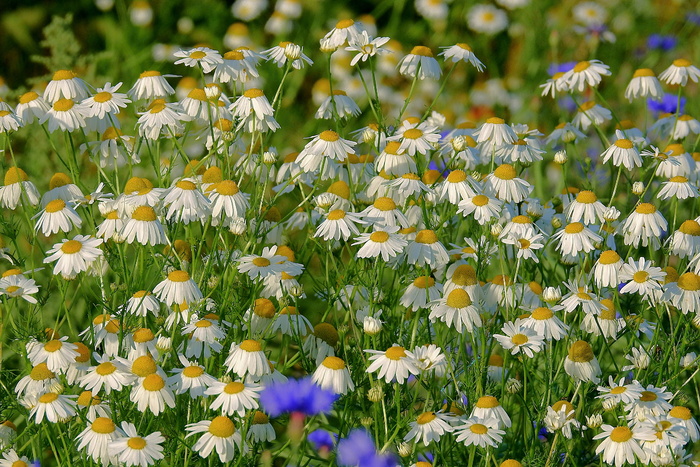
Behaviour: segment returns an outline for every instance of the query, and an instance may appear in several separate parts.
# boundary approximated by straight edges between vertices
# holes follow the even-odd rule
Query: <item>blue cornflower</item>
[[[379,467],[395,467],[397,464],[397,460],[392,454],[388,453],[381,454],[377,453],[374,443],[370,435],[365,430],[357,429],[350,432],[347,438],[342,439],[338,444],[337,453],[337,465],[346,466]]]
[[[313,444],[315,450],[319,451],[323,449],[330,450],[334,447],[337,435],[322,429],[318,429],[308,434],[307,439],[308,441]]]
[[[274,417],[287,412],[297,412],[308,416],[331,412],[333,403],[339,397],[330,391],[325,390],[313,383],[310,377],[300,379],[291,379],[285,382],[277,382],[266,387],[260,394],[260,400],[265,412]]]
[[[550,76],[553,76],[558,73],[565,73],[573,69],[578,62],[566,62],[560,64],[554,63],[550,64],[547,71]]]
[[[647,47],[650,49],[659,49],[663,51],[668,51],[674,48],[677,44],[677,40],[674,36],[657,34],[656,33],[650,35],[647,40]]]
[[[678,98],[676,95],[668,94],[664,94],[661,101],[657,101],[652,99],[648,99],[647,102],[648,108],[654,112],[659,113],[676,113],[677,109],[678,102]],[[680,113],[683,113],[686,101],[686,97],[681,97]]]

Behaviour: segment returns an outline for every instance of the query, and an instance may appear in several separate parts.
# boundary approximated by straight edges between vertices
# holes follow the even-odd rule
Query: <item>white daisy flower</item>
[[[25,277],[20,274],[14,274],[16,275],[4,276],[0,279],[0,295],[4,294],[12,298],[16,298],[20,297],[30,303],[36,304],[37,300],[33,295],[39,292],[39,287],[33,279]]]
[[[532,329],[539,336],[543,336],[545,340],[560,340],[568,335],[569,327],[555,315],[552,309],[545,307],[537,307],[527,318],[522,321],[522,326]]]
[[[353,41],[349,41],[348,47],[345,48],[346,51],[353,52],[357,52],[350,62],[350,66],[355,66],[360,61],[364,62],[371,57],[391,52],[389,50],[382,48],[390,39],[389,37],[377,37],[370,40],[370,37],[367,31],[362,31],[359,36],[355,37]]]
[[[29,419],[34,418],[34,423],[40,424],[44,418],[53,423],[63,422],[73,417],[76,413],[76,402],[73,400],[78,397],[74,395],[69,395],[59,394],[55,392],[47,392],[42,394],[38,397],[36,405],[30,410]]]
[[[123,421],[121,427],[124,433],[124,437],[118,437],[108,443],[108,450],[111,455],[117,458],[119,463],[123,463],[126,466],[135,466],[144,467],[155,464],[155,462],[164,458],[163,449],[164,438],[159,431],[154,432],[144,437],[138,435],[135,425],[129,422]]]
[[[161,75],[161,72],[150,70],[152,71],[144,71],[136,81],[133,87],[126,93],[135,100],[162,98],[175,94],[175,90],[171,87],[165,78],[172,75]]]
[[[631,428],[627,426],[620,426],[614,427],[603,423],[602,428],[603,432],[593,437],[593,439],[604,439],[596,448],[596,454],[601,454],[604,461],[609,464],[613,464],[617,467],[620,467],[626,463],[635,464],[638,460],[643,463],[646,463],[648,455],[640,445],[640,441],[650,441],[656,439],[655,434],[650,430],[638,425]]]
[[[113,465],[118,463],[116,456],[112,455],[109,450],[109,443],[114,440],[126,434],[118,427],[114,423],[110,418],[102,417],[98,417],[93,421],[88,423],[87,427],[77,436],[76,440],[78,441],[77,448],[80,451],[85,450],[86,454],[92,458],[94,462],[106,465]]]
[[[573,125],[580,128],[585,131],[592,125],[599,126],[612,119],[612,113],[608,110],[599,105],[594,101],[588,101],[582,104],[581,104],[572,122]]]
[[[247,438],[250,441],[257,442],[274,441],[276,438],[275,430],[269,421],[269,417],[261,411],[255,411],[252,422],[252,424],[249,428]]]
[[[379,370],[377,377],[385,380],[388,385],[395,379],[399,384],[403,384],[410,374],[417,375],[419,371],[414,362],[415,358],[413,354],[397,344],[394,345],[385,351],[369,350],[364,351],[372,355],[368,358],[372,362],[365,372],[369,373],[373,373]]]
[[[505,202],[510,202],[519,203],[529,195],[533,188],[528,182],[518,177],[514,167],[509,164],[502,164],[495,169],[493,173],[488,174],[485,180],[485,187],[489,192],[496,196],[501,200]]]
[[[334,356],[327,356],[321,363],[315,371],[312,377],[312,381],[322,388],[334,392],[332,393],[343,395],[350,391],[354,391],[355,387],[348,368],[343,360]]]
[[[470,416],[485,419],[495,419],[498,423],[498,428],[510,428],[512,423],[509,416],[496,397],[488,395],[479,398],[474,406],[474,407]]]
[[[248,375],[254,377],[258,377],[269,374],[273,371],[262,349],[260,342],[255,340],[244,340],[240,344],[232,343],[229,354],[224,364],[226,365],[228,371],[236,374],[242,378]]]
[[[44,93],[44,97],[49,103],[53,104],[61,99],[76,100],[81,100],[89,96],[89,92],[88,85],[71,70],[59,70],[54,73],[51,80],[47,85]]]
[[[440,65],[434,57],[430,48],[423,46],[414,46],[410,53],[402,58],[398,65],[399,71],[401,74],[409,78],[415,78],[421,80],[428,79],[438,79],[441,74]]]
[[[607,250],[602,252],[594,267],[594,278],[595,282],[598,287],[617,287],[620,282],[619,275],[621,269],[624,263],[619,254],[613,250]]]
[[[298,70],[304,67],[305,64],[312,65],[314,62],[302,52],[304,48],[290,42],[280,42],[278,45],[262,52],[268,60],[273,62],[280,68],[286,65],[288,62],[291,63],[292,68]]]
[[[233,381],[228,383],[214,381],[205,393],[210,396],[217,396],[211,404],[210,408],[213,410],[220,410],[225,415],[233,415],[235,412],[238,416],[243,417],[247,411],[253,410],[258,408],[258,403],[259,393],[264,387],[257,384]]]
[[[188,180],[181,180],[166,191],[163,200],[163,207],[167,208],[166,219],[171,222],[189,224],[190,222],[197,221],[204,223],[211,213],[211,202],[199,191],[194,183]]]
[[[195,302],[203,298],[202,292],[186,271],[179,270],[175,270],[170,272],[166,278],[155,286],[153,292],[157,298],[168,306],[175,304],[180,304],[184,302],[188,303]]]
[[[596,87],[601,81],[603,76],[607,76],[611,75],[610,68],[599,60],[592,60],[588,61],[582,61],[576,64],[573,69],[565,73],[562,79],[566,80],[569,89],[577,89],[579,93],[584,91],[586,84],[591,87]]]
[[[446,49],[438,55],[444,56],[446,61],[451,60],[455,63],[462,61],[467,62],[474,66],[479,72],[483,71],[485,67],[483,63],[478,59],[469,45],[465,43],[458,43],[454,45],[440,48]]]
[[[688,59],[675,59],[671,65],[659,75],[659,79],[670,85],[677,85],[686,86],[689,79],[694,82],[697,83],[700,78],[700,69],[696,68]]]
[[[461,288],[456,288],[443,297],[428,304],[431,309],[429,318],[433,323],[438,319],[443,322],[449,327],[454,327],[457,332],[462,333],[464,328],[467,332],[472,333],[475,327],[482,327],[482,322],[478,311],[468,292]]]
[[[28,125],[41,118],[48,112],[51,107],[51,105],[42,98],[39,94],[34,91],[30,91],[20,96],[18,104],[15,110],[16,114],[20,119],[24,125]]]
[[[558,231],[551,237],[551,240],[559,240],[556,250],[563,255],[576,256],[579,252],[588,253],[595,250],[595,244],[602,241],[602,237],[594,233],[582,223],[578,222],[571,222],[565,228]]]
[[[454,428],[448,423],[452,418],[452,416],[438,412],[424,412],[414,421],[410,422],[411,431],[404,437],[404,441],[407,442],[415,439],[415,443],[423,442],[424,446],[428,446],[433,441],[438,442],[442,436],[446,433],[452,432]]]
[[[204,73],[211,73],[223,60],[220,54],[216,51],[207,47],[196,47],[188,50],[181,50],[174,53],[174,57],[179,58],[174,63],[175,65],[182,64],[189,67],[201,67]]]
[[[336,26],[321,39],[321,46],[330,49],[336,49],[344,45],[355,43],[359,40],[364,30],[362,23],[357,23],[351,19],[345,19],[337,22]]]
[[[653,70],[646,68],[635,70],[632,78],[625,91],[625,96],[630,102],[634,99],[641,97],[650,97],[656,100],[661,100],[663,96],[663,90],[660,83]]]
[[[455,427],[453,433],[455,434],[457,442],[462,442],[466,446],[478,446],[483,448],[490,447],[497,447],[502,441],[505,431],[498,429],[498,420],[494,419],[484,419],[473,416],[463,421],[463,423]]]
[[[668,230],[668,223],[655,206],[649,203],[640,203],[625,221],[620,230],[624,235],[624,241],[625,245],[631,245],[637,248],[640,244],[645,247],[651,244],[655,248],[659,247],[661,233]]]
[[[642,160],[639,152],[634,146],[633,142],[625,138],[625,136],[620,130],[616,130],[617,139],[612,145],[601,154],[603,163],[607,163],[611,158],[613,164],[617,167],[623,166],[630,171],[635,167],[642,167]]]
[[[236,429],[234,424],[231,419],[225,416],[217,416],[212,421],[206,420],[186,425],[185,430],[189,433],[185,436],[186,438],[197,433],[204,433],[197,441],[192,448],[196,452],[203,458],[207,458],[215,449],[222,464],[230,461],[234,458],[237,449],[243,453],[247,452],[247,448],[246,444],[242,442],[242,436]]]
[[[68,233],[75,227],[80,228],[82,224],[82,220],[71,204],[66,203],[63,199],[56,199],[48,202],[44,209],[32,218],[34,219],[39,218],[35,226],[35,230],[41,231],[44,236],[49,236],[59,231]]]
[[[155,245],[169,243],[164,229],[152,207],[143,205],[145,206],[140,206],[133,210],[130,218],[127,222],[122,221],[123,227],[117,234],[122,240],[130,244],[136,241],[141,244],[146,245]],[[105,231],[103,234],[109,233]]]
[[[508,17],[505,11],[498,8],[490,4],[477,4],[472,7],[467,14],[467,23],[470,29],[478,33],[483,33],[489,35],[494,35],[504,30],[508,27]]]
[[[27,355],[32,365],[35,366],[41,363],[46,363],[49,370],[53,372],[64,373],[79,354],[76,345],[71,343],[67,342],[68,337],[64,336],[59,339],[53,339],[44,344],[39,344],[32,346]]]
[[[52,249],[47,252],[47,257],[42,261],[46,264],[56,261],[53,272],[56,275],[60,274],[66,278],[73,278],[79,273],[87,270],[89,266],[104,253],[98,248],[104,240],[82,235],[77,235],[71,240],[65,239],[60,243],[54,244]]]
[[[564,368],[567,374],[572,377],[575,381],[581,381],[585,382],[590,381],[597,384],[600,380],[601,369],[590,345],[584,341],[580,340],[573,343],[570,347],[564,362]]]
[[[361,111],[360,109],[351,97],[349,97],[345,91],[334,89],[332,95],[325,99],[315,114],[315,119],[334,119],[336,114],[340,118],[347,118],[360,115]]]
[[[167,379],[157,373],[151,373],[135,382],[130,395],[130,400],[136,404],[139,411],[144,413],[147,408],[156,416],[165,410],[166,406],[173,408],[175,407],[175,396],[167,381]]]
[[[357,213],[347,212],[341,209],[336,209],[329,212],[324,221],[320,223],[315,232],[313,237],[320,237],[327,241],[332,240],[336,241],[341,240],[347,240],[350,236],[360,234],[356,224],[365,224],[366,222],[361,219]]]
[[[310,141],[299,154],[296,161],[304,172],[316,172],[320,170],[324,164],[328,164],[332,161],[342,161],[346,159],[348,154],[353,152],[353,148],[357,143],[353,141],[342,139],[336,131],[327,130],[314,137]]]
[[[662,291],[661,283],[667,275],[658,267],[653,267],[653,261],[648,261],[642,256],[637,263],[633,258],[629,258],[628,263],[622,265],[619,276],[620,282],[628,282],[620,289],[620,293],[637,293],[642,296],[648,298],[653,302],[657,292]]]
[[[174,390],[176,395],[188,393],[192,399],[204,396],[208,389],[218,382],[216,378],[206,373],[204,366],[200,365],[193,361],[189,361],[184,355],[179,355],[179,359],[184,368],[174,368],[172,371],[173,375],[169,377],[167,382]]]
[[[494,334],[494,337],[505,350],[510,350],[512,355],[516,355],[520,353],[524,354],[531,358],[544,347],[544,337],[537,334],[535,330],[529,327],[525,327],[521,321],[509,322],[504,323],[502,330],[505,334]]]
[[[355,255],[360,258],[375,258],[381,255],[382,258],[385,262],[403,252],[408,242],[395,232],[399,231],[397,226],[375,226],[375,230],[371,233],[363,233],[356,237],[355,242],[351,245],[362,245]]]

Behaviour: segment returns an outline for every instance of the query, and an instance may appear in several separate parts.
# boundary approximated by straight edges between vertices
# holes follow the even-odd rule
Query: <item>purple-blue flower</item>
[[[664,51],[668,51],[674,48],[677,44],[677,40],[674,36],[668,35],[655,34],[651,34],[647,40],[647,47],[650,49],[658,49]]]
[[[555,74],[560,72],[565,73],[573,69],[578,62],[566,62],[561,64],[554,63],[550,64],[547,71],[550,76],[554,76]]]
[[[274,417],[287,412],[297,412],[302,413],[308,416],[331,412],[333,403],[339,397],[332,392],[323,389],[313,383],[311,377],[300,379],[291,379],[286,382],[282,382],[274,383],[266,387],[260,394],[260,401],[265,412]]]
[[[320,451],[321,449],[325,449],[330,450],[334,447],[337,435],[322,429],[318,429],[308,434],[307,439],[314,447],[315,451]]]
[[[341,466],[383,467],[394,467],[398,464],[395,456],[390,453],[381,454],[377,453],[374,443],[370,435],[365,430],[357,429],[350,432],[347,438],[341,439],[338,444],[337,453],[337,463]]]
[[[649,109],[656,113],[676,113],[678,104],[678,96],[671,94],[665,94],[660,102],[652,99],[648,99],[647,102]],[[681,106],[680,113],[683,113],[686,101],[686,97],[681,97]]]

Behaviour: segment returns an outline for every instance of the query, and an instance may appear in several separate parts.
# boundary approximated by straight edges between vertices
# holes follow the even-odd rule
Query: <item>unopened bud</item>
[[[460,152],[462,151],[467,147],[466,140],[463,136],[460,135],[453,138],[452,137],[451,143],[452,146],[455,152]]]
[[[409,443],[403,442],[397,446],[397,451],[400,457],[404,458],[408,457],[412,454],[413,450],[412,446]]]
[[[368,316],[363,319],[363,326],[364,332],[368,335],[372,336],[377,334],[381,332],[383,328],[382,322],[378,319],[373,317]]]
[[[543,214],[543,208],[541,204],[540,204],[538,200],[533,200],[528,203],[526,213],[529,215],[534,218],[540,218]]]
[[[376,131],[368,127],[363,130],[362,135],[362,139],[365,143],[369,144],[373,144],[375,140],[377,135]]]
[[[594,414],[590,416],[586,416],[586,424],[590,429],[594,429],[599,427],[602,425],[603,419],[601,414]]]
[[[220,279],[220,277],[215,275],[211,275],[207,280],[207,287],[211,289],[215,288],[218,284]]]
[[[551,225],[556,229],[557,229],[561,228],[563,224],[561,219],[557,217],[552,217],[551,221]]]
[[[561,292],[558,287],[546,287],[542,293],[542,297],[545,302],[551,305],[556,303],[562,298]]]
[[[645,189],[643,182],[634,182],[632,186],[632,193],[638,196],[640,196],[644,191],[644,187]]]
[[[235,235],[243,235],[246,231],[246,223],[244,218],[240,217],[235,217],[237,218],[232,219],[230,223],[229,228],[230,232]]]
[[[266,164],[272,164],[276,162],[277,160],[277,154],[275,149],[273,148],[269,148],[271,149],[263,153],[263,162]]]
[[[375,420],[371,417],[362,417],[360,420],[361,424],[366,428],[368,428],[373,425],[374,421]]]
[[[554,157],[554,161],[558,164],[562,165],[566,163],[568,159],[566,152],[562,150],[561,150],[556,153]]]
[[[518,392],[522,389],[522,382],[514,378],[508,378],[505,385],[506,391],[510,393],[510,394],[514,394]]]
[[[322,38],[320,42],[320,51],[323,53],[332,53],[337,50],[337,47],[332,46],[329,39]]]
[[[377,403],[384,399],[384,392],[381,386],[373,386],[373,387],[369,389],[367,396],[368,400],[374,403]]]
[[[303,286],[299,285],[293,285],[289,290],[289,294],[294,297],[300,297],[304,294],[304,290]]]
[[[690,352],[681,358],[680,365],[685,369],[693,368],[693,367],[697,366],[697,358],[698,358],[695,352]]]
[[[617,220],[621,214],[619,210],[613,206],[612,206],[608,208],[607,208],[603,216],[605,221],[610,222]]]
[[[170,337],[161,336],[157,338],[156,345],[156,349],[161,352],[166,353],[171,351],[172,349],[172,341]]]
[[[209,99],[218,99],[220,96],[222,92],[221,88],[218,84],[214,83],[213,83],[206,85],[204,89],[206,97]]]
[[[613,399],[604,399],[602,403],[602,406],[604,410],[609,411],[615,408],[617,404],[617,402]]]
[[[300,58],[302,53],[302,49],[299,45],[293,44],[289,44],[285,47],[284,51],[285,57],[289,60],[296,60]]]
[[[494,223],[496,224],[492,225],[490,230],[492,236],[497,237],[500,235],[503,230],[503,225],[499,223]]]

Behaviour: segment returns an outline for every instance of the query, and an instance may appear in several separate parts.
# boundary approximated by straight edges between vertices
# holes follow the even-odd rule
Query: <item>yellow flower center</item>
[[[700,276],[692,272],[686,272],[680,276],[677,283],[678,287],[686,291],[692,291],[692,292],[700,290]]]
[[[397,361],[406,356],[405,349],[404,347],[398,346],[393,346],[385,351],[385,355],[388,359]]]
[[[44,345],[44,349],[48,352],[53,352],[57,351],[61,349],[63,345],[63,342],[55,339],[48,342]]]
[[[57,101],[53,104],[53,108],[55,111],[64,112],[69,110],[73,107],[75,103],[71,100],[70,99],[62,98]]]
[[[110,101],[112,98],[112,94],[108,92],[104,91],[98,93],[93,96],[93,100],[98,103],[104,103]]]
[[[61,249],[63,253],[68,254],[73,254],[77,253],[81,250],[83,245],[80,241],[74,240],[69,240],[62,244]]]
[[[610,439],[617,443],[622,443],[627,441],[631,439],[633,435],[632,431],[626,426],[620,426],[622,427],[617,427],[613,429],[610,435]]]
[[[30,373],[30,378],[35,381],[42,381],[48,379],[54,378],[55,374],[49,370],[46,363],[40,363],[34,367]]]
[[[91,426],[92,431],[101,434],[109,434],[115,432],[115,425],[113,421],[109,418],[103,417],[97,417]]]
[[[633,280],[638,283],[642,283],[646,282],[649,276],[648,272],[644,271],[636,271],[633,276]]]
[[[480,207],[487,205],[489,201],[489,198],[485,195],[476,195],[471,200],[474,205]]]
[[[219,182],[216,186],[216,190],[220,195],[227,196],[232,196],[238,194],[239,190],[237,183],[231,180],[226,180]]]
[[[266,267],[270,265],[270,261],[266,258],[262,257],[257,257],[252,260],[252,263],[257,267]]]
[[[267,415],[260,411],[256,411],[253,418],[253,424],[258,425],[265,424],[269,423],[269,418]]]
[[[39,97],[38,93],[34,92],[33,90],[22,95],[19,99],[19,103],[22,104],[27,104],[35,100]]]
[[[669,413],[669,416],[680,419],[685,420],[689,420],[692,418],[692,414],[690,410],[686,407],[680,406],[674,406]]]
[[[447,181],[451,183],[458,183],[463,182],[465,181],[467,177],[465,172],[461,170],[455,170],[451,172],[450,173],[447,178]]]
[[[613,264],[617,263],[621,259],[618,253],[612,250],[608,250],[603,252],[600,256],[599,261],[602,264],[606,265]]]
[[[339,220],[345,218],[346,214],[343,210],[338,209],[330,212],[327,217],[328,220]]]
[[[651,77],[655,76],[655,74],[652,69],[647,68],[643,68],[635,71],[633,75],[633,78],[647,77]]]
[[[673,65],[677,67],[689,67],[691,66],[691,62],[689,60],[685,59],[677,59],[673,61]]]
[[[486,120],[486,123],[491,124],[498,125],[505,124],[505,120],[497,117],[491,117]]]
[[[264,95],[263,91],[260,89],[254,88],[246,91],[243,94],[244,97],[252,99],[255,98],[263,97]]]
[[[330,142],[334,142],[339,140],[339,134],[334,131],[330,130],[326,130],[319,134],[319,138],[324,141]]]
[[[652,214],[656,212],[656,210],[655,206],[649,203],[641,203],[636,207],[635,212],[641,214]]]
[[[590,62],[588,61],[581,61],[576,64],[573,69],[574,72],[577,73],[584,71],[590,67]]]
[[[627,388],[624,386],[618,386],[616,387],[611,389],[610,393],[613,394],[621,394],[627,391]]]
[[[117,368],[116,367],[113,363],[109,362],[104,362],[97,366],[95,370],[98,375],[104,376],[109,375],[115,372]]]
[[[224,393],[232,395],[232,394],[236,394],[240,393],[245,390],[245,386],[243,383],[237,382],[229,382],[224,388]]]
[[[228,417],[222,416],[218,416],[212,420],[208,430],[211,434],[217,437],[222,438],[228,438],[232,436],[236,430],[234,425],[232,421]]]
[[[12,285],[13,286],[9,286],[5,289],[8,294],[12,294],[20,290],[20,287]]]
[[[565,228],[565,232],[568,234],[576,234],[581,232],[584,230],[584,226],[582,223],[578,222],[568,224]]]
[[[194,51],[189,54],[189,57],[196,60],[199,60],[205,57],[206,57],[206,53],[202,51]]]
[[[143,382],[143,388],[148,391],[155,392],[159,391],[164,388],[165,384],[164,379],[160,376],[156,374],[151,374],[146,376]]]
[[[140,206],[134,210],[132,214],[132,219],[139,221],[148,222],[154,222],[157,218],[155,211],[149,206]]]
[[[596,105],[595,101],[588,101],[580,105],[580,110],[585,112],[591,109],[596,106]]]
[[[413,285],[418,288],[424,289],[432,287],[435,285],[435,281],[432,277],[428,276],[419,276],[413,281]]]
[[[396,209],[396,205],[394,201],[390,198],[386,197],[380,197],[372,204],[375,208],[381,211],[391,211]]]
[[[157,367],[155,362],[153,358],[149,355],[144,355],[136,359],[132,365],[131,370],[134,374],[140,377],[146,377],[153,374],[157,371]]]
[[[373,232],[370,236],[370,241],[377,243],[383,243],[389,240],[389,235],[387,232],[383,231],[375,231],[377,232]]]
[[[420,138],[423,134],[423,133],[420,129],[414,128],[413,129],[409,129],[407,130],[403,133],[403,137],[407,139],[412,139],[414,140]]]
[[[314,336],[317,338],[322,340],[330,346],[333,347],[337,344],[339,339],[339,335],[335,327],[328,323],[320,323],[314,327]]]
[[[469,295],[465,290],[461,289],[453,289],[448,296],[446,302],[447,306],[456,309],[466,308],[472,304],[472,301]]]
[[[457,43],[456,45],[462,49],[464,50],[471,51],[472,51],[472,49],[468,44],[464,43]]]
[[[350,27],[354,25],[354,20],[350,19],[345,19],[337,22],[336,27],[336,29],[345,29]]]
[[[66,203],[62,200],[60,199],[56,199],[51,201],[46,205],[45,210],[48,213],[53,213],[58,212],[62,210],[66,207]]]
[[[437,236],[433,230],[422,230],[417,233],[415,241],[422,244],[433,244],[438,242]]]
[[[499,402],[496,397],[490,396],[484,396],[479,398],[476,404],[476,407],[481,408],[494,408],[499,406]]]
[[[242,60],[245,58],[243,54],[239,51],[235,50],[234,51],[230,51],[226,52],[223,56],[223,59],[228,60]]]
[[[515,345],[520,345],[527,344],[525,343],[529,342],[529,338],[526,335],[520,333],[513,335],[511,338],[512,343]]]
[[[133,333],[133,338],[134,342],[139,343],[143,343],[152,341],[155,337],[153,333],[150,329],[146,328],[141,328]]]
[[[479,435],[483,435],[487,433],[488,432],[488,428],[484,425],[483,424],[475,423],[470,426],[470,431],[475,434]]]
[[[239,348],[245,351],[250,352],[258,352],[262,350],[261,344],[258,341],[254,340],[245,340],[240,344]]]
[[[514,216],[511,220],[512,223],[519,224],[531,224],[532,222],[531,218],[527,216],[523,215]]]
[[[127,446],[131,449],[138,450],[142,450],[146,447],[147,443],[146,442],[143,438],[139,437],[132,437],[127,440]]]
[[[437,418],[434,412],[425,412],[418,416],[416,422],[421,425],[426,424],[431,422],[435,419]]]
[[[630,149],[633,147],[633,143],[628,139],[627,139],[622,138],[615,141],[614,145],[618,147],[619,148],[626,149]]]
[[[176,270],[169,273],[167,279],[173,282],[185,282],[189,280],[190,280],[190,278],[189,274],[185,271],[180,270]]]
[[[596,202],[597,201],[597,197],[596,196],[593,192],[588,190],[580,191],[576,198],[577,202],[585,204],[591,204]]]
[[[341,359],[337,357],[331,356],[327,356],[322,363],[324,367],[334,370],[341,370],[346,367],[345,362]]]
[[[533,311],[531,316],[533,319],[540,320],[546,320],[552,318],[554,315],[550,308],[542,307],[538,307]]]
[[[48,404],[57,400],[58,398],[58,394],[53,392],[49,392],[44,394],[38,399],[40,403]]]
[[[66,80],[72,79],[76,77],[76,74],[70,70],[60,70],[55,72],[52,78],[53,81]]]
[[[414,55],[429,57],[433,57],[433,54],[430,48],[423,46],[414,46],[410,53]]]
[[[150,71],[145,71],[140,74],[139,78],[145,78],[152,77],[161,76],[161,73],[157,71],[152,70]]]
[[[195,378],[199,377],[204,373],[204,369],[198,366],[187,366],[182,372],[182,374],[186,377],[191,378]]]
[[[508,164],[501,164],[494,172],[494,176],[502,180],[511,180],[516,177],[516,173],[515,169],[512,165]]]
[[[579,363],[584,363],[592,361],[595,358],[591,346],[587,342],[580,340],[574,343],[570,348],[568,354],[569,359],[574,362]]]
[[[523,238],[519,238],[521,239],[518,239],[520,249],[527,249],[531,246],[531,242],[528,240]]]
[[[476,285],[477,283],[476,273],[473,267],[469,265],[464,264],[457,267],[454,272],[451,279],[453,283],[457,285],[462,286]]]

